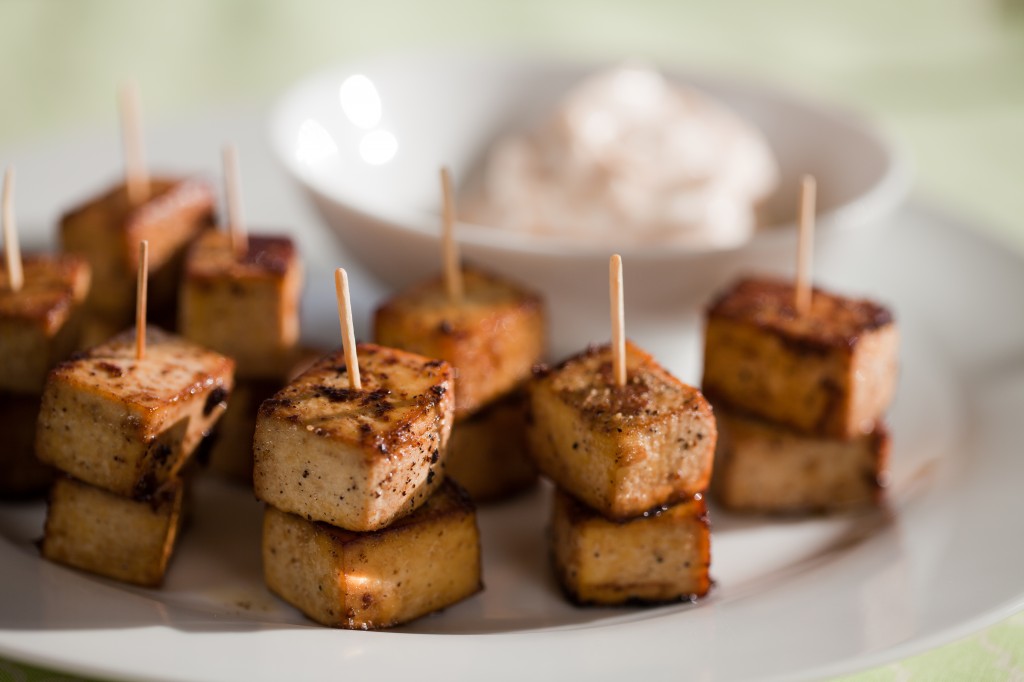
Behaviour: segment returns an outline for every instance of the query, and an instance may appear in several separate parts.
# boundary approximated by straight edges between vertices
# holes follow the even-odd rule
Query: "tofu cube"
[[[17,293],[9,288],[6,263],[0,264],[0,391],[41,394],[49,369],[72,353],[78,342],[83,317],[82,306],[89,290],[90,270],[84,259],[70,255],[26,255],[23,259],[24,284]]]
[[[148,306],[150,319],[173,325],[177,294],[186,248],[200,233],[214,224],[215,194],[205,182],[165,178],[152,178],[150,198],[135,206],[129,202],[124,185],[117,185],[104,194],[66,213],[60,221],[61,250],[83,256],[92,268],[92,283],[87,302],[89,311],[123,328],[133,320],[138,259],[138,242],[149,240],[149,274]]]
[[[28,497],[43,493],[49,486],[53,477],[53,470],[39,461],[35,455],[35,434],[41,399],[36,396],[0,392],[0,432],[3,436],[3,444],[0,448],[0,498],[7,499]]]
[[[456,305],[449,300],[443,279],[439,278],[417,285],[397,295],[377,310],[375,317],[375,338],[377,343],[448,361],[456,368],[455,419],[461,419],[509,392],[529,378],[532,366],[541,360],[545,349],[545,324],[542,300],[539,296],[511,282],[471,268],[463,270],[464,298]]]
[[[703,390],[714,404],[739,410],[807,433],[849,439],[871,431],[891,402],[896,388],[898,369],[898,332],[890,312],[874,302],[848,299],[815,288],[809,313],[800,317],[795,311],[793,283],[760,279],[745,279],[736,284],[711,305],[707,313]]]
[[[360,344],[357,351],[363,389],[351,390],[343,354],[340,350],[323,358],[260,407],[254,440],[254,489],[258,498],[284,511],[354,531],[379,530],[421,505],[443,480],[443,459],[451,429],[453,408],[452,369],[446,362],[371,344]]]
[[[183,281],[179,314],[179,332],[187,338],[236,359],[236,376],[247,379],[281,379],[286,372],[299,336],[299,308],[302,278],[302,269],[296,248],[290,238],[283,236],[249,236],[247,250],[242,256],[234,253],[228,233],[221,231],[208,231],[189,248]]]
[[[758,419],[720,409],[716,412],[720,431],[712,488],[716,500],[725,507],[738,512],[789,514],[829,512],[872,506],[881,501],[890,449],[890,436],[884,424],[879,422],[871,432],[848,440],[810,436]]]
[[[710,587],[710,533],[705,502],[700,494],[681,501],[657,514],[624,522],[611,521],[563,491],[555,489],[551,528],[551,550],[556,574],[567,595],[579,604],[611,605],[692,600],[705,595]]]
[[[136,361],[134,331],[123,333],[107,342],[58,365],[50,374],[42,398],[36,445],[37,456],[43,461],[83,481],[122,496],[144,498],[175,476],[222,414],[233,383],[233,360],[151,326],[148,331],[146,358]]]
[[[184,487],[180,480],[170,480],[152,498],[143,501],[131,499],[102,490],[65,476],[59,476],[52,487],[41,550],[44,558],[116,580],[149,587],[160,586],[173,550],[181,522]]]
[[[263,539],[264,576],[269,589],[316,621],[327,626],[366,630],[390,627],[405,623],[463,600],[482,589],[480,538],[473,503],[453,484],[447,481],[418,510],[381,530],[362,533],[346,531],[324,523],[313,522],[268,506],[264,516]]]
[[[625,520],[705,491],[710,479],[717,432],[711,408],[699,391],[675,378],[635,344],[626,342],[627,383],[622,387],[615,386],[612,374],[612,355],[610,346],[593,347],[550,370],[540,372],[530,386],[530,411],[528,433],[531,455],[545,476],[608,518]]]
[[[538,479],[538,470],[529,456],[526,435],[526,393],[518,390],[509,396],[454,424],[447,450],[446,471],[477,503],[506,498],[534,485]]]

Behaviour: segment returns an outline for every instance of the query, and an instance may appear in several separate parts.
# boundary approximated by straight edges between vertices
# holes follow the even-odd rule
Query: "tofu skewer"
[[[450,446],[449,473],[478,501],[506,498],[534,484],[538,477],[526,451],[522,387],[530,376],[532,367],[543,359],[546,331],[541,297],[506,279],[461,264],[454,232],[456,210],[450,171],[440,169],[442,204],[442,271],[439,277],[417,284],[391,298],[376,310],[374,322],[376,342],[453,363],[457,373],[455,392],[456,425]]]
[[[88,265],[76,256],[64,255],[21,254],[14,208],[15,169],[9,166],[4,175],[1,213],[5,257],[0,268],[4,271],[0,279],[0,431],[5,434],[4,446],[0,448],[0,498],[30,496],[44,491],[52,479],[52,470],[35,458],[34,445],[42,389],[49,369],[70,354],[77,343],[81,327],[82,303],[89,289],[90,274]]]
[[[613,255],[609,270],[612,340],[607,346],[591,348],[552,369],[540,369],[530,387],[530,451],[540,470],[556,484],[550,533],[551,551],[556,574],[570,599],[583,604],[614,604],[696,599],[709,590],[710,534],[703,497],[710,479],[717,431],[712,411],[700,392],[673,377],[648,354],[625,339],[621,257]]]
[[[736,283],[711,304],[707,311],[703,389],[714,404],[722,432],[716,455],[714,490],[718,502],[735,511],[782,514],[834,511],[876,504],[885,483],[890,439],[883,418],[896,390],[898,333],[891,311],[871,301],[851,299],[812,287],[810,273],[816,185],[809,175],[802,183],[796,281],[791,283],[763,278],[747,278]]]

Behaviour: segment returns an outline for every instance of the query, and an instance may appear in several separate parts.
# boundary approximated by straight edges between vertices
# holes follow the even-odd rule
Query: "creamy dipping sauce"
[[[599,239],[609,237],[710,246],[734,245],[748,239],[757,225],[757,204],[773,192],[779,180],[776,160],[762,134],[719,102],[698,91],[671,82],[655,71],[632,67],[622,67],[590,77],[567,94],[550,119],[537,130],[502,138],[489,153],[479,195],[467,203],[468,218],[479,224],[534,233]]]

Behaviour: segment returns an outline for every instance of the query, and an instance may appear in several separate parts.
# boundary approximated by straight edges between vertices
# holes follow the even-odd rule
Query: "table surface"
[[[118,83],[133,77],[142,85],[147,122],[159,122],[244,103],[265,101],[304,72],[357,55],[423,47],[499,47],[579,57],[621,58],[636,57],[742,75],[776,83],[859,110],[876,120],[910,151],[916,167],[916,191],[930,200],[975,217],[978,228],[994,234],[1009,248],[1024,250],[1024,191],[1024,0],[837,0],[827,3],[810,0],[719,0],[518,0],[514,2],[465,0],[345,2],[326,0],[181,0],[159,4],[114,0],[7,0],[0,4],[0,149],[29,146],[44,139],[115,124],[113,93]],[[851,676],[845,680],[1024,679],[1024,614],[1019,614],[973,636],[893,664]],[[72,679],[65,675],[0,660],[0,680]]]

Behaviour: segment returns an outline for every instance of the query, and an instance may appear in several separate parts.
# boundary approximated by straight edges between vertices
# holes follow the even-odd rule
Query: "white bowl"
[[[473,176],[491,142],[508,130],[529,128],[550,111],[563,93],[589,73],[611,65],[507,55],[432,53],[372,58],[332,68],[309,76],[287,91],[272,113],[271,143],[282,164],[306,191],[351,255],[385,283],[398,287],[440,270],[438,167],[448,165],[463,184]],[[905,197],[909,178],[907,163],[891,142],[859,117],[764,85],[667,69],[668,76],[702,89],[720,99],[763,131],[780,164],[781,185],[766,209],[772,225],[758,231],[752,240],[738,247],[701,249],[654,243],[609,244],[595,240],[573,242],[461,224],[456,232],[465,259],[528,283],[549,297],[559,347],[606,337],[607,258],[615,250],[623,255],[627,312],[632,315],[695,309],[736,274],[747,271],[791,272],[795,256],[795,217],[799,177],[810,172],[819,180],[816,270],[826,272],[835,255],[871,235]]]

